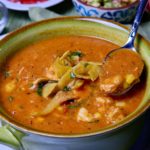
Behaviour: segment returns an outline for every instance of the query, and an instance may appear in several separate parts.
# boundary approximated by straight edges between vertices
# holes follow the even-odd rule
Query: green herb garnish
[[[63,88],[63,91],[70,91],[72,89],[70,87],[66,86]]]
[[[79,107],[81,107],[82,103],[83,105],[83,100],[82,102],[80,101],[81,102],[77,102],[73,104],[68,105],[69,110],[70,109],[73,109]]]
[[[75,51],[73,52],[69,55],[71,59],[74,55],[75,56],[82,57],[83,55],[84,54],[80,51]]]
[[[80,104],[75,104],[77,105],[68,105],[69,110],[70,109],[74,109],[80,107]]]
[[[70,74],[70,78],[73,79],[77,76],[72,72]]]
[[[37,89],[37,94],[40,96],[42,96],[42,91],[44,84],[45,83],[39,83]]]

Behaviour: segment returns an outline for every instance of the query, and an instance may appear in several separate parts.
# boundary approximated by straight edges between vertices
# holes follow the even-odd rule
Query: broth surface
[[[68,50],[73,51],[81,51],[83,54],[83,60],[95,62],[101,62],[104,57],[109,51],[118,47],[118,46],[110,42],[104,40],[91,37],[71,36],[63,36],[38,42],[27,47],[19,51],[7,60],[2,72],[0,74],[0,102],[9,115],[10,115],[18,122],[26,126],[34,129],[51,133],[73,134],[74,133],[85,133],[99,130],[103,128],[119,122],[136,109],[141,101],[144,94],[145,88],[145,82],[143,81],[134,87],[130,92],[123,96],[119,97],[111,97],[103,94],[99,89],[99,80],[90,83],[83,86],[79,91],[82,99],[80,103],[77,104],[76,101],[71,101],[67,103],[63,103],[52,112],[47,115],[43,116],[36,116],[35,114],[40,111],[46,107],[50,100],[42,97],[36,92],[31,90],[34,81],[39,78],[47,76],[49,72],[49,68],[58,56],[62,56],[64,52]],[[90,117],[97,118],[91,121],[87,121],[86,117]]]

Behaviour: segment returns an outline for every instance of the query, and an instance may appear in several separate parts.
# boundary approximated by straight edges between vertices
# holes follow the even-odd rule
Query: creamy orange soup
[[[118,47],[118,46],[110,42],[100,39],[91,37],[71,36],[64,36],[45,40],[33,44],[17,52],[7,60],[0,74],[0,103],[11,117],[16,121],[26,126],[34,129],[51,133],[62,133],[66,134],[81,133],[85,133],[99,130],[103,128],[117,123],[123,119],[137,108],[144,94],[145,87],[144,80],[138,84],[129,92],[127,94],[120,97],[112,97],[105,94],[99,88],[100,81],[97,76],[92,79],[78,79],[80,85],[73,90],[78,96],[73,97],[68,96],[70,91],[69,86],[72,86],[71,83],[64,87],[56,90],[52,95],[42,96],[41,93],[41,87],[33,86],[38,79],[45,78],[49,78],[49,80],[53,80],[57,84],[61,78],[54,76],[55,71],[51,69],[53,64],[58,57],[60,58],[66,51],[70,51],[70,54],[73,54],[75,61],[80,61],[93,62],[97,68],[105,55],[111,50]],[[59,98],[60,100],[56,107],[49,110],[43,111],[51,101],[57,101],[56,94],[60,92]],[[67,101],[63,100],[63,95],[68,97]],[[71,75],[72,81],[75,79],[74,74]],[[90,64],[84,64],[85,67]],[[66,70],[63,75],[68,71]]]

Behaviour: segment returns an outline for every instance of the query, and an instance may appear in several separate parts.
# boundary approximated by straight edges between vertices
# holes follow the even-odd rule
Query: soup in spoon
[[[122,48],[122,49],[114,51],[112,54],[107,57],[102,66],[102,72],[100,76],[100,88],[104,93],[117,96],[120,95],[124,94],[130,90],[134,85],[140,81],[140,77],[144,67],[144,63],[142,59],[138,53],[133,51],[130,49]]]

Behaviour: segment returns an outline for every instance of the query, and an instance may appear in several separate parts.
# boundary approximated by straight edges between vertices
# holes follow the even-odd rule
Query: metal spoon
[[[122,50],[129,49],[137,53],[137,51],[134,47],[134,42],[137,31],[143,15],[144,11],[145,8],[148,0],[140,0],[140,1],[136,14],[135,18],[130,31],[128,39],[126,43],[123,47],[116,49],[113,50],[109,52],[106,56],[104,60],[104,65],[107,61],[108,63],[109,58],[112,57],[114,57],[112,56],[116,54],[114,53]],[[110,93],[110,95],[119,96],[126,93],[127,92],[138,82],[133,82],[129,87],[120,91],[114,92],[115,93]],[[143,67],[140,71],[139,69],[139,78],[143,70]]]

